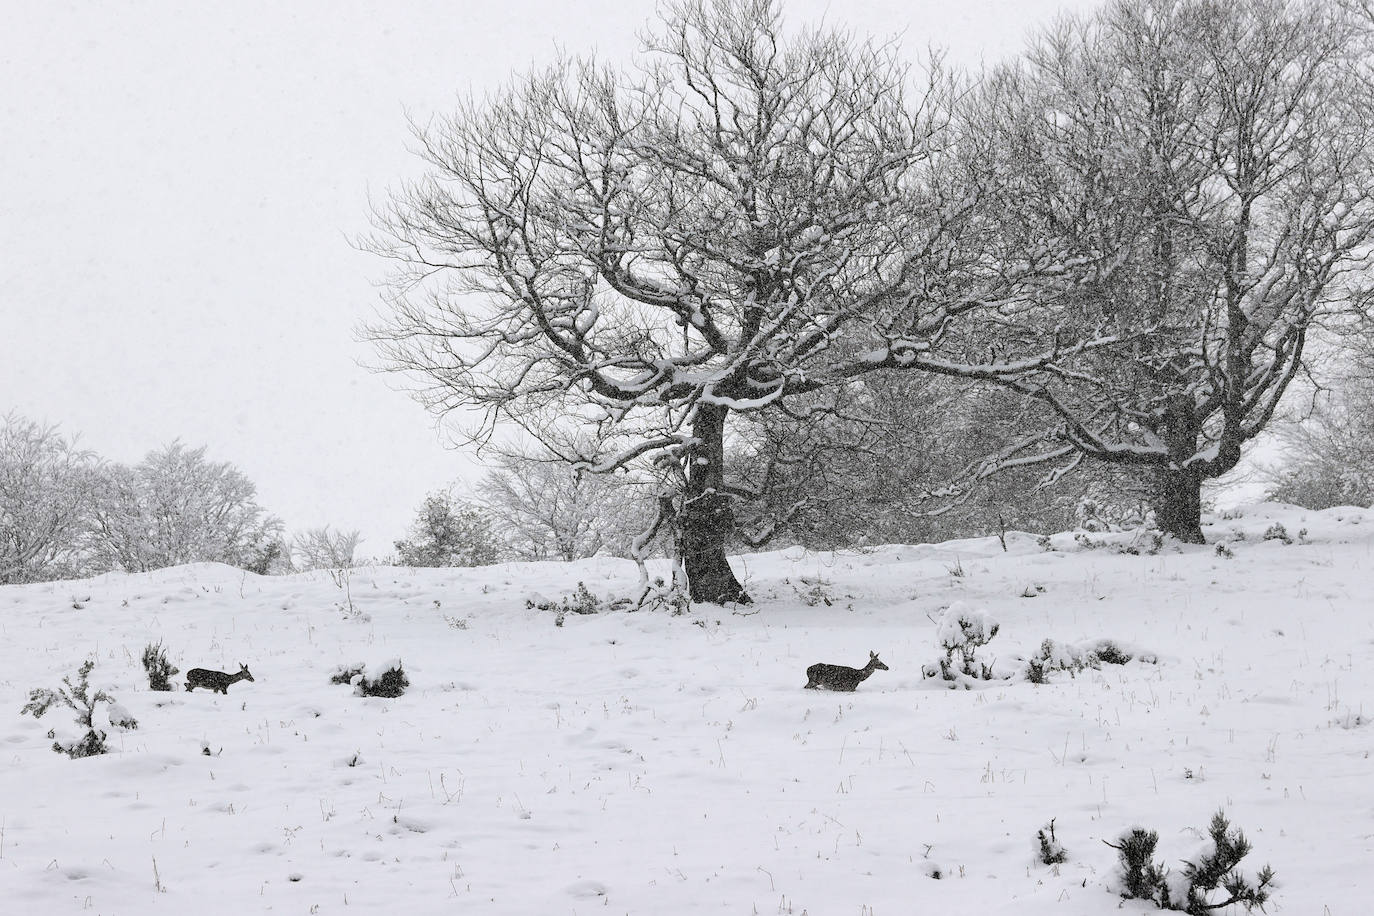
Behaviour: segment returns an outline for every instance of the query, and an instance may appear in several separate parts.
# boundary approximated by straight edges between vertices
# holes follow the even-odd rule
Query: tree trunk
[[[1164,534],[1172,536],[1185,543],[1200,544],[1206,543],[1200,524],[1202,476],[1196,472],[1166,469],[1159,472],[1154,497],[1152,501],[1157,525]]]
[[[699,405],[693,423],[693,434],[697,441],[690,453],[686,476],[686,489],[681,521],[682,555],[692,600],[710,603],[750,603],[750,599],[736,578],[727,560],[725,546],[735,524],[729,495],[723,494],[724,431],[727,409],[714,405]]]

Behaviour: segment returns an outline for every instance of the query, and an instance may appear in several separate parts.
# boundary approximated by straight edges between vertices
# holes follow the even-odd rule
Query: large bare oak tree
[[[649,458],[676,465],[681,486],[675,524],[693,599],[719,602],[749,600],[726,560],[735,496],[723,475],[730,415],[753,411],[886,367],[912,367],[957,315],[983,304],[963,287],[949,295],[937,279],[957,268],[954,242],[968,202],[936,169],[948,138],[952,82],[933,66],[917,81],[889,50],[826,31],[785,34],[773,0],[722,0],[669,6],[634,70],[568,60],[415,130],[429,175],[397,191],[381,210],[371,248],[395,260],[388,306],[368,335],[382,347],[388,367],[412,374],[421,400],[439,413],[481,407],[489,424],[513,420],[548,442],[549,424],[579,422],[623,429],[624,447],[586,462],[600,472]]]

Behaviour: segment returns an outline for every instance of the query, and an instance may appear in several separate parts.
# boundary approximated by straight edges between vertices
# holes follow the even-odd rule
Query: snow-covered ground
[[[1158,858],[1176,868],[1219,807],[1253,842],[1249,871],[1270,862],[1279,875],[1269,912],[1341,916],[1367,913],[1374,890],[1374,511],[1259,505],[1206,526],[1211,545],[1132,555],[1114,549],[1132,536],[1054,536],[1050,548],[1028,535],[931,545],[820,555],[791,550],[737,558],[757,604],[737,611],[700,605],[689,615],[613,612],[564,619],[525,604],[572,594],[580,581],[602,599],[632,592],[634,566],[614,559],[453,570],[357,569],[346,583],[324,572],[272,580],[212,565],[1,589],[0,912],[192,913],[775,914],[1095,914],[1154,910],[1117,896],[1113,841],[1134,824],[1159,831]],[[1016,679],[960,691],[924,677],[942,610],[958,600],[1001,624],[983,657],[1005,672],[1049,638],[1068,643],[1105,637],[1158,659],[1053,676],[1047,686]],[[98,663],[92,676],[140,721],[137,731],[110,731],[110,755],[73,760],[52,751],[48,729],[70,727],[70,711],[56,707],[40,719],[20,712],[33,688],[55,688],[89,656]],[[161,639],[176,666],[253,671],[225,694],[150,691],[139,659],[145,644]],[[401,659],[412,685],[400,699],[362,698],[328,680],[340,664]],[[862,666],[872,650],[887,664],[851,694],[801,689],[812,662]],[[1070,858],[1056,867],[1036,860],[1035,833],[1051,820]],[[1263,537],[1278,522],[1295,543]]]

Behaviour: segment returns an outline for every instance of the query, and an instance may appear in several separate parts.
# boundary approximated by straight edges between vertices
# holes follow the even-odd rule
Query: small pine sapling
[[[179,669],[171,665],[167,658],[165,650],[160,641],[146,645],[142,655],[142,663],[148,676],[150,689],[156,691],[170,691],[174,689],[169,679],[179,673]]]
[[[1039,860],[1046,865],[1056,865],[1066,862],[1068,857],[1066,849],[1056,838],[1053,818],[1051,821],[1036,833]]]
[[[1164,887],[1167,870],[1162,864],[1154,861],[1154,854],[1158,839],[1157,832],[1135,827],[1121,835],[1118,844],[1107,844],[1118,851],[1122,882],[1121,896],[1130,899],[1148,899],[1158,901],[1156,895],[1160,888]]]
[[[1267,864],[1257,872],[1253,883],[1238,869],[1239,863],[1252,849],[1240,829],[1233,831],[1223,811],[1219,810],[1214,814],[1209,827],[1210,850],[1183,864],[1183,875],[1188,884],[1182,908],[1189,914],[1202,914],[1240,904],[1247,912],[1257,907],[1263,908],[1274,882],[1274,871]],[[1211,896],[1219,890],[1225,895],[1224,899],[1213,901]]]
[[[73,683],[70,676],[63,676],[64,688],[52,689],[38,688],[31,691],[28,702],[21,711],[41,718],[53,705],[63,705],[75,711],[77,724],[86,731],[80,736],[58,737],[56,728],[50,731],[47,736],[54,739],[53,751],[66,754],[73,759],[104,754],[108,750],[106,744],[107,732],[94,726],[93,717],[98,704],[103,702],[109,705],[111,718],[115,725],[124,728],[137,728],[137,721],[104,690],[92,690],[89,684],[89,676],[96,663],[89,659],[77,670],[77,682]]]
[[[1171,878],[1167,869],[1153,859],[1157,838],[1156,832],[1135,828],[1121,836],[1119,844],[1108,844],[1119,851],[1123,897],[1150,900],[1161,909],[1184,912],[1192,916],[1199,916],[1240,904],[1247,912],[1258,907],[1262,910],[1274,885],[1274,871],[1268,864],[1258,871],[1252,881],[1239,870],[1239,863],[1252,849],[1240,830],[1232,830],[1224,812],[1219,810],[1210,822],[1207,848],[1192,860],[1185,860],[1179,874]],[[1218,891],[1225,895],[1223,899],[1213,900]]]

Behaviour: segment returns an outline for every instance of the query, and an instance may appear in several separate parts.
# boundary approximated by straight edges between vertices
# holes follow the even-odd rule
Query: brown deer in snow
[[[240,680],[255,681],[246,665],[241,663],[239,672],[233,674],[204,668],[193,668],[188,671],[186,677],[186,689],[189,693],[195,687],[206,687],[223,694],[227,694],[228,685]]]
[[[808,689],[819,688],[840,691],[853,692],[859,683],[866,679],[876,670],[889,670],[887,665],[882,662],[876,653],[871,651],[869,661],[866,666],[860,669],[837,665],[818,663],[807,668],[808,683],[804,687]]]

